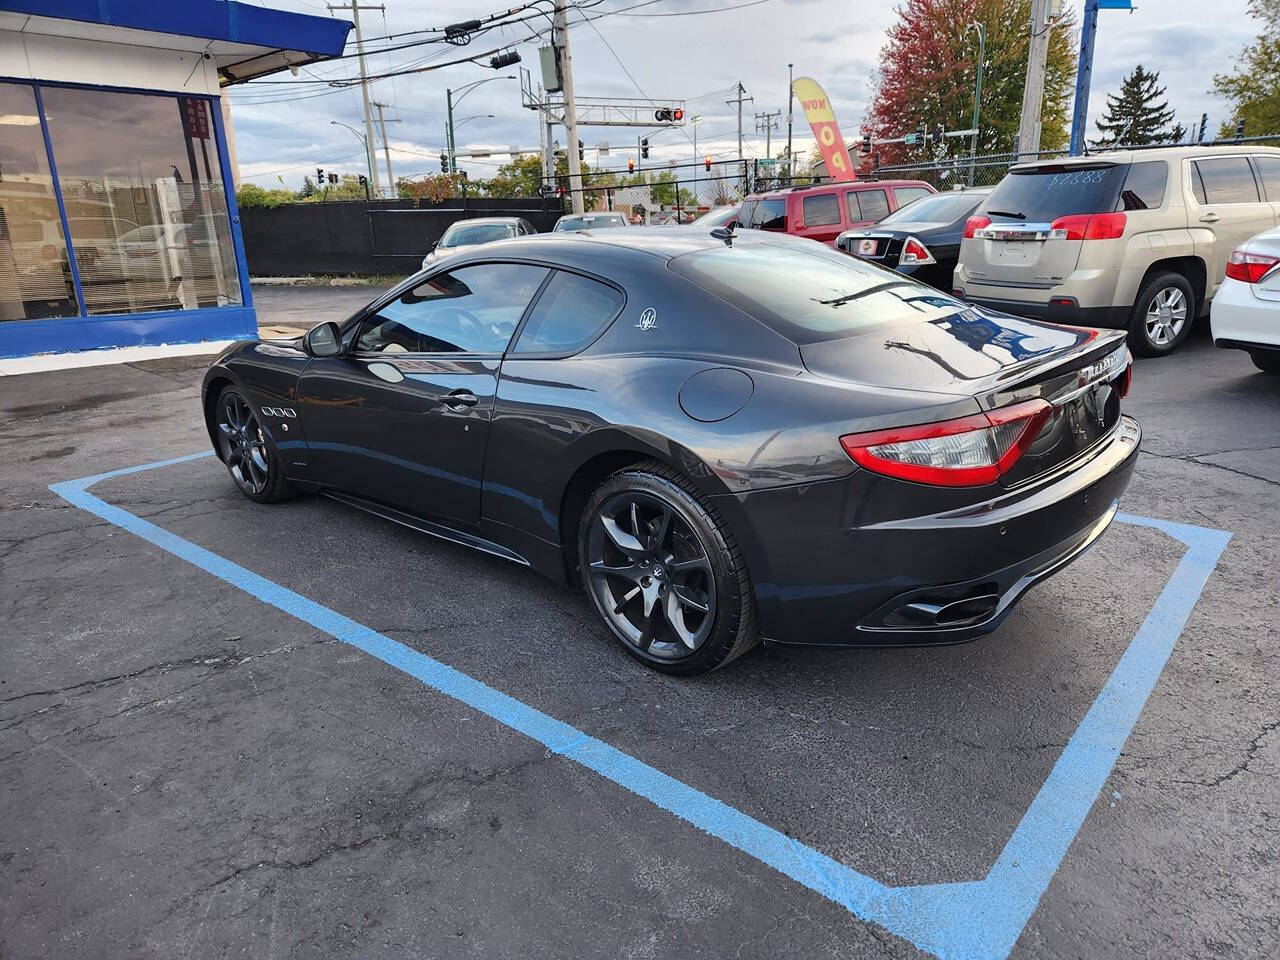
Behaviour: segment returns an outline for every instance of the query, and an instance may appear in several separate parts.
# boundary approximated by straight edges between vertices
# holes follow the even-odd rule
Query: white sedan
[[[1226,277],[1213,298],[1210,320],[1214,344],[1222,348],[1246,350],[1257,368],[1265,372],[1280,374],[1280,227],[1257,234],[1231,255],[1226,270]]]

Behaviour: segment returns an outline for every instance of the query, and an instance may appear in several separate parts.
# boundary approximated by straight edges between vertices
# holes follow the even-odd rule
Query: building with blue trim
[[[256,336],[257,328],[235,198],[234,147],[222,87],[341,54],[351,25],[346,21],[274,10],[231,0],[0,0],[0,358],[111,347],[240,339]]]

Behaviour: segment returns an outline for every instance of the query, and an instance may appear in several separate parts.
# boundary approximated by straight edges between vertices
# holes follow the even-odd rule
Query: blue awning
[[[0,0],[0,12],[28,16],[21,30],[57,36],[59,21],[72,21],[97,27],[89,32],[79,27],[73,35],[88,39],[123,42],[139,42],[135,31],[150,35],[147,45],[162,46],[166,37],[198,39],[216,60],[224,84],[242,82],[296,65],[326,59],[342,53],[352,24],[340,19],[277,10],[232,0],[9,0]]]

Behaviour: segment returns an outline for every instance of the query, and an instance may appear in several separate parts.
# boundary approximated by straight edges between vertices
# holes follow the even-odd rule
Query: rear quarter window
[[[786,225],[786,203],[784,199],[778,198],[765,199],[748,201],[743,205],[740,221],[741,226],[755,229],[776,230],[784,230]]]
[[[1162,205],[1167,185],[1169,165],[1164,161],[1149,161],[1131,164],[1120,193],[1119,209],[1126,211],[1156,209]]]
[[[921,187],[898,187],[893,189],[898,208],[919,199],[930,195],[933,192]]]
[[[1263,184],[1267,200],[1280,201],[1280,157],[1265,155],[1253,157],[1253,159]]]
[[[572,353],[587,345],[620,311],[625,301],[622,293],[607,284],[574,274],[559,271],[554,274],[530,314],[513,350],[513,354],[554,353]]]

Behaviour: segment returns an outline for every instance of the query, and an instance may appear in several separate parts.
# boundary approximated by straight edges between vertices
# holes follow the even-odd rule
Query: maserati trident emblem
[[[643,331],[649,331],[656,327],[656,311],[652,306],[642,311],[638,323],[634,326]]]

